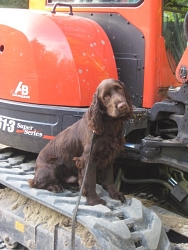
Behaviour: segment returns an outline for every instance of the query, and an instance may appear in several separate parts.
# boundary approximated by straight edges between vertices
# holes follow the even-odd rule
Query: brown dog
[[[116,189],[114,185],[113,172],[113,162],[122,149],[124,142],[124,138],[122,134],[123,125],[123,121],[127,120],[133,113],[132,105],[130,97],[125,88],[124,84],[118,80],[110,79],[106,79],[101,82],[96,91],[93,98],[93,101],[87,112],[83,116],[83,118],[59,134],[44,147],[39,154],[36,163],[34,180],[29,180],[30,187],[40,188],[55,192],[60,192],[71,183],[77,183],[81,186],[85,171],[85,167],[89,159],[89,153],[91,145],[91,140],[93,132],[96,133],[90,159],[90,163],[86,177],[83,192],[87,199],[88,204],[93,205],[100,204],[105,204],[104,200],[100,199],[96,193],[96,176],[100,177],[101,183],[104,189],[107,190],[111,198],[120,200],[124,203],[125,199],[123,194]]]

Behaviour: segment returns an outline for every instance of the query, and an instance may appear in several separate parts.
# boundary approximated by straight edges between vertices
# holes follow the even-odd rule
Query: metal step
[[[97,249],[132,250],[136,249],[143,250],[157,249],[162,250],[170,249],[170,244],[166,235],[159,217],[152,211],[143,206],[141,202],[135,198],[127,199],[125,203],[111,199],[106,191],[98,184],[96,187],[97,194],[106,201],[106,206],[101,205],[91,206],[87,205],[86,197],[82,197],[77,215],[77,221],[85,227],[93,236],[97,244],[93,245],[91,249],[93,250]],[[61,193],[54,193],[44,190],[30,188],[27,181],[28,179],[32,179],[34,174],[35,159],[27,155],[20,151],[8,148],[0,151],[0,183],[24,196],[29,198],[69,218],[72,218],[73,213],[78,196],[78,192],[73,192],[69,190],[65,190]],[[14,214],[10,209],[10,203],[6,206],[8,207],[7,211],[1,204],[0,208],[1,214],[12,217],[13,223],[15,223],[16,217],[20,225],[25,225],[23,211],[19,213],[23,215]],[[40,225],[35,225],[40,236],[40,240],[37,237],[31,241],[36,247],[37,241],[42,241],[45,235],[49,233],[42,229]],[[54,249],[70,249],[70,242],[68,242],[68,248],[65,248],[65,242],[53,244]],[[4,217],[0,215],[0,229],[2,223],[5,223],[3,219]],[[58,235],[53,233],[51,237],[51,241],[55,242],[54,238]],[[81,244],[75,249],[85,249]],[[22,210],[24,209],[23,205]]]

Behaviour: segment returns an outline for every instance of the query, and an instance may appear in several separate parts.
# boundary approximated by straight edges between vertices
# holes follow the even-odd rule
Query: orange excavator
[[[187,46],[188,36],[188,0],[68,0],[64,1],[44,0],[29,0],[29,9],[0,9],[0,142],[2,146],[0,153],[0,235],[2,248],[49,250],[70,249],[71,239],[69,227],[79,192],[72,190],[66,190],[62,193],[55,194],[46,190],[30,188],[27,181],[33,177],[36,157],[42,148],[59,133],[80,119],[91,103],[92,97],[98,85],[103,79],[110,78],[121,79],[131,96],[134,107],[134,116],[124,123],[123,133],[126,140],[123,153],[114,163],[115,185],[128,197],[125,204],[111,199],[98,183],[96,187],[98,195],[104,199],[107,205],[88,206],[86,199],[82,196],[76,220],[86,231],[84,236],[76,232],[76,249],[126,249],[158,250],[179,249],[177,243],[188,243],[187,235],[163,223],[164,214],[185,222],[188,215],[188,50]],[[147,209],[138,198],[142,196],[145,200],[150,199],[156,205]],[[86,244],[86,238],[92,238],[92,244]],[[55,221],[53,227],[49,226],[51,220]],[[59,219],[54,220],[54,212]],[[44,217],[45,211],[48,216]]]

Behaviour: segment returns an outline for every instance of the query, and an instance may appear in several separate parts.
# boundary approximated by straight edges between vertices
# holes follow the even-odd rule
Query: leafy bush
[[[28,8],[29,3],[28,2],[30,1],[26,0],[0,0],[0,7],[3,8],[3,7],[8,8]]]

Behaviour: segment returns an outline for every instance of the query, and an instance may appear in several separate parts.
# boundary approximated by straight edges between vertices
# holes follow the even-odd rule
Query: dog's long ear
[[[100,105],[98,97],[98,91],[94,94],[93,99],[91,105],[88,110],[88,116],[89,124],[88,124],[91,130],[93,130],[96,134],[100,135],[102,134],[104,130],[104,126],[102,118],[102,113],[100,109]]]
[[[130,119],[133,115],[133,111],[132,100],[129,93],[128,92],[126,88],[124,83],[120,81],[119,82],[122,86],[123,87],[126,100],[129,107],[129,112],[123,117],[122,117],[124,121]]]

